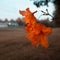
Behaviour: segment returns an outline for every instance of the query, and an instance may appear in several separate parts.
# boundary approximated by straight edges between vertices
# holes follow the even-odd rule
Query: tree
[[[8,20],[9,19],[5,18],[4,22],[8,22]]]
[[[3,22],[1,18],[0,21],[1,22]]]
[[[15,22],[14,19],[11,19],[10,22]]]
[[[20,26],[24,25],[23,24],[22,20],[19,18],[17,18],[16,21],[19,25]]]
[[[55,14],[53,19],[57,27],[60,27],[60,1],[59,0],[55,0],[54,4],[55,2],[55,7],[56,9]]]
[[[35,7],[39,7],[43,5],[44,5],[48,6],[48,2],[51,0],[32,0],[34,1],[33,4],[37,6]]]

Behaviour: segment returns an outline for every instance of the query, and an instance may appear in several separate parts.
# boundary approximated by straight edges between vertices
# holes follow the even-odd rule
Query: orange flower
[[[27,11],[20,11],[18,12],[27,18],[24,18],[24,23],[26,24],[31,23],[35,24],[33,23],[36,23],[36,18],[34,17],[34,13],[35,13],[38,11],[33,12],[33,13],[31,12],[30,11],[28,7],[26,10]]]
[[[51,34],[52,30],[51,28],[47,28],[45,25],[41,24],[37,24],[33,27],[30,27],[32,29],[29,29],[29,28],[28,26],[27,29],[28,29],[31,31],[28,32],[27,39],[31,41],[33,43],[31,44],[37,47],[40,45],[41,45],[46,48],[50,45],[48,43],[48,39],[47,35]],[[45,30],[45,31],[44,32],[44,30]]]
[[[37,47],[40,45],[41,45],[46,48],[48,48],[49,44],[48,41],[48,37],[46,37],[52,33],[52,28],[46,27],[45,25],[38,23],[37,22],[36,18],[34,17],[34,13],[35,13],[38,11],[33,12],[33,13],[31,12],[30,11],[28,7],[26,10],[27,11],[19,11],[24,17],[25,15],[24,22],[26,25],[27,23],[26,29],[27,33],[28,33],[26,37],[30,42],[31,40],[32,45],[33,45]]]

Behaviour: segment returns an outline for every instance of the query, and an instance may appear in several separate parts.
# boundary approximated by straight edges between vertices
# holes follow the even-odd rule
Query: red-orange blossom
[[[24,21],[24,22],[27,26],[26,27],[27,34],[28,33],[26,37],[27,39],[27,40],[31,41],[32,45],[36,46],[37,48],[40,44],[41,45],[46,48],[48,48],[49,44],[48,41],[48,37],[46,37],[52,33],[52,28],[48,27],[47,27],[44,25],[40,23],[37,23],[37,19],[35,18],[34,13],[38,12],[36,11],[32,13],[29,9],[28,7],[26,10],[27,11],[19,11],[22,16],[25,16]]]

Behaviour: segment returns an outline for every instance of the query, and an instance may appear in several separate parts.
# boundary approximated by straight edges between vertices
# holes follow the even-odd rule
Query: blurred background
[[[23,19],[23,15],[22,17],[19,13],[19,10],[24,10],[29,7],[32,12],[37,10],[38,11],[35,15],[36,18],[38,22],[42,23],[48,26],[55,27],[60,27],[60,17],[59,12],[60,14],[60,10],[59,7],[60,9],[60,4],[59,0],[0,0],[0,27],[11,27],[24,26]]]
[[[0,0],[0,60],[60,60],[60,0]],[[23,21],[24,17],[20,14],[19,15],[19,10],[25,10],[26,8],[30,8],[31,12],[33,12],[37,10],[37,11],[34,15],[36,18],[37,19],[37,23],[40,23],[44,24],[48,27],[52,27],[52,31],[51,35],[47,36],[48,38],[49,43],[49,47],[47,49],[41,46],[41,44],[37,49],[36,47],[31,45],[30,41],[29,41],[25,38],[26,34],[27,34],[25,30],[25,26],[26,26]]]

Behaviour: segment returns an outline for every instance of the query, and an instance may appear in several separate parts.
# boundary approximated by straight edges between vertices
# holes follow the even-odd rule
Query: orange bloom
[[[26,10],[27,11],[19,11],[21,15],[22,14],[24,17],[25,15],[24,22],[26,24],[31,23],[35,24],[33,23],[36,23],[36,18],[34,17],[34,13],[38,12],[36,11],[32,13],[30,11],[28,7]]]
[[[28,33],[26,37],[27,39],[27,40],[31,41],[32,45],[36,46],[37,48],[40,44],[41,45],[46,48],[48,48],[49,44],[48,41],[48,37],[46,37],[52,33],[52,28],[46,27],[45,25],[38,23],[37,24],[37,19],[35,18],[34,13],[35,13],[38,11],[33,12],[33,13],[31,12],[30,11],[28,7],[26,10],[27,11],[19,11],[21,15],[22,14],[24,17],[25,15],[24,22],[26,25],[27,23],[26,29],[27,33]]]

